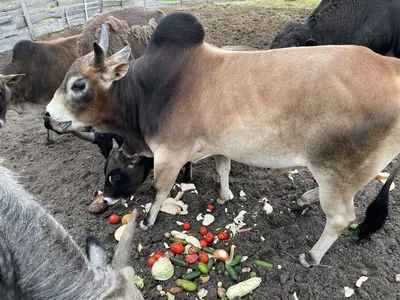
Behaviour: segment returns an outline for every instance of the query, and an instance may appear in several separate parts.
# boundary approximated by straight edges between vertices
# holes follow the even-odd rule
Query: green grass
[[[236,3],[238,3],[246,5],[258,6],[269,7],[303,7],[314,8],[319,4],[321,0],[248,0],[246,1],[242,1]]]

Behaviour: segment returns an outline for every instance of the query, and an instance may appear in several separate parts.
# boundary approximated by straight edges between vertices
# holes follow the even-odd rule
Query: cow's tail
[[[395,176],[400,168],[400,158],[396,163],[389,176],[376,198],[368,207],[366,211],[365,219],[358,227],[358,237],[359,241],[369,237],[373,233],[379,230],[384,224],[386,220],[388,215],[389,197],[389,193],[390,187],[393,181]]]

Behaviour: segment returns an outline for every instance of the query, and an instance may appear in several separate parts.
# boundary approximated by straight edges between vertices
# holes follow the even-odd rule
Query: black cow
[[[396,0],[387,0],[383,1],[369,0],[322,0],[321,2],[304,24],[299,23],[289,24],[274,38],[270,45],[271,49],[278,48],[321,45],[339,45],[352,44],[365,46],[382,55],[393,56],[400,58],[400,1]]]
[[[127,154],[121,147],[120,143],[113,139],[113,147],[107,159],[104,170],[105,180],[103,191],[104,191],[103,195],[106,202],[110,205],[115,203],[121,199],[127,198],[133,195],[140,186],[141,186],[148,176],[150,172],[154,167],[154,158]],[[183,182],[190,182],[192,179],[192,163],[186,163],[183,178]]]

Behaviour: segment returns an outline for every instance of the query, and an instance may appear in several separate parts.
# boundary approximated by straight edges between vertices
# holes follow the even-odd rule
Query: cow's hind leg
[[[322,258],[331,246],[351,222],[353,222],[356,218],[354,210],[353,199],[356,192],[346,192],[346,187],[335,186],[328,184],[321,184],[319,190],[321,207],[326,215],[326,224],[323,232],[319,240],[307,254],[300,254],[299,258],[301,265],[305,267],[318,266]]]
[[[233,195],[229,188],[229,176],[231,165],[231,160],[227,157],[220,155],[219,155],[214,156],[214,157],[216,165],[216,169],[219,176],[220,184],[220,188],[219,197],[216,201],[220,204],[224,204],[227,201],[233,199]]]
[[[297,201],[297,205],[298,205],[301,207],[308,206],[315,203],[319,201],[319,189],[318,187],[304,193]]]
[[[140,223],[140,229],[145,230],[154,225],[158,214],[163,202],[167,198],[169,193],[172,188],[181,169],[183,165],[178,162],[174,162],[171,156],[165,155],[161,162],[155,155],[154,164],[154,176],[155,198],[153,202],[149,212],[145,219]]]

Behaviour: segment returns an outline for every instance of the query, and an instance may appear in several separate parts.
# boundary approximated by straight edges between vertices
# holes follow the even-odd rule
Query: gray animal
[[[0,299],[5,300],[56,300],[133,299],[142,300],[144,299],[134,282],[134,271],[129,262],[131,255],[133,238],[136,225],[137,211],[133,212],[132,217],[117,247],[111,264],[107,266],[107,255],[97,238],[91,236],[87,237],[86,256],[61,225],[27,192],[18,184],[10,171],[0,165]]]

